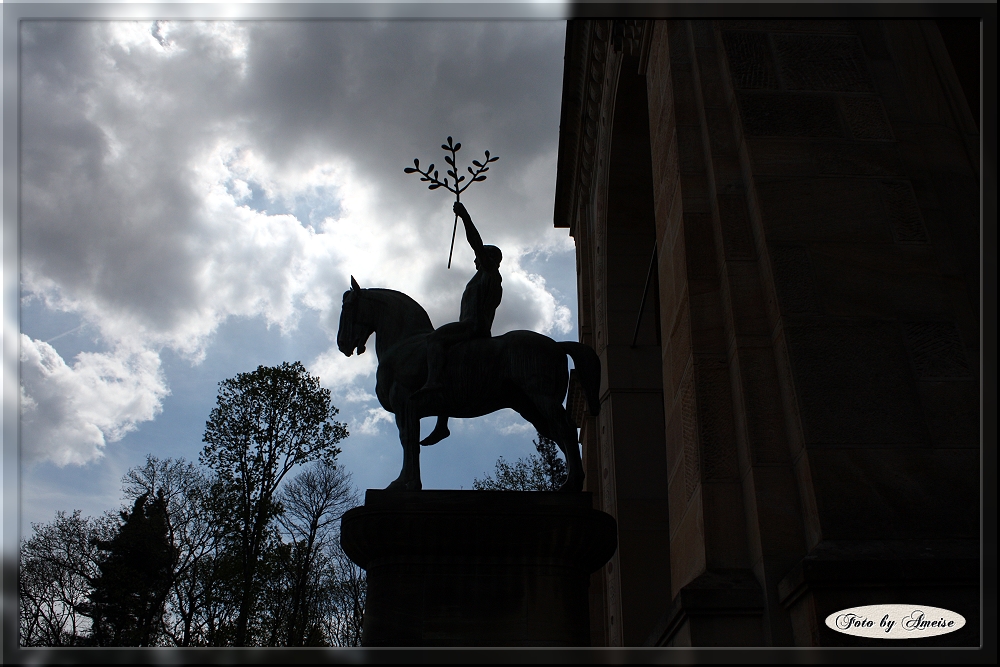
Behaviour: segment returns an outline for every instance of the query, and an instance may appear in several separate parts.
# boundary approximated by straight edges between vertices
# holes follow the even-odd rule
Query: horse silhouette
[[[350,289],[344,295],[337,341],[339,350],[349,357],[356,351],[361,355],[370,336],[376,334],[375,351],[379,361],[376,378],[376,396],[384,409],[394,414],[403,451],[403,465],[399,477],[388,486],[388,490],[421,490],[419,459],[420,445],[430,445],[447,436],[447,418],[476,418],[504,408],[512,408],[535,427],[539,434],[556,442],[566,458],[567,478],[559,491],[582,491],[584,473],[577,442],[576,428],[563,406],[568,384],[567,354],[573,359],[592,415],[599,412],[600,361],[592,349],[577,342],[558,342],[532,331],[512,331],[500,336],[465,341],[448,348],[442,378],[444,389],[414,397],[427,378],[427,337],[434,329],[424,309],[408,295],[390,289],[360,288],[352,276]],[[421,417],[438,417],[435,432],[421,443],[419,438]]]

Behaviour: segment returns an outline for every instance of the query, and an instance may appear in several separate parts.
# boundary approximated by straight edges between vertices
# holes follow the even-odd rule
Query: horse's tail
[[[601,364],[599,358],[591,347],[577,342],[565,341],[559,343],[563,350],[572,358],[586,396],[589,411],[591,415],[595,416],[599,414],[600,406],[600,400],[599,395],[601,379]]]

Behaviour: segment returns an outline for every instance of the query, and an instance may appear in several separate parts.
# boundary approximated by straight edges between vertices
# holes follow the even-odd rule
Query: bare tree
[[[21,541],[19,583],[20,641],[23,646],[70,646],[87,644],[92,622],[85,610],[96,580],[100,574],[100,551],[97,546],[98,541],[112,539],[118,524],[109,513],[99,518],[82,517],[78,509],[68,516],[63,512],[58,512],[53,523],[33,524],[33,537]]]
[[[328,548],[328,556],[334,572],[335,587],[332,593],[332,611],[326,615],[324,632],[330,639],[330,643],[336,646],[361,646],[362,631],[367,589],[367,579],[365,571],[358,566],[347,557],[338,540]]]
[[[351,476],[333,465],[321,462],[298,475],[285,486],[280,497],[281,513],[278,519],[280,525],[291,540],[291,566],[292,574],[289,617],[287,627],[286,646],[302,646],[309,638],[310,629],[321,613],[321,592],[324,587],[318,570],[327,548],[337,540],[339,532],[339,521],[344,512],[360,503],[359,496],[351,484]]]

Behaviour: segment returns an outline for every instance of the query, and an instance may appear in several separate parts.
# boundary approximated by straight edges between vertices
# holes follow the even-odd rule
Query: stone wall
[[[592,586],[593,638],[610,644],[737,645],[828,645],[851,642],[822,625],[826,615],[846,606],[908,600],[957,610],[968,618],[968,631],[940,637],[939,643],[976,643],[978,635],[979,419],[978,130],[933,21],[591,21],[570,23],[556,202],[557,225],[568,226],[577,241],[581,339],[597,349],[605,368],[601,416],[581,429],[589,485],[621,527],[619,554]],[[637,331],[636,323],[647,274],[655,284]]]

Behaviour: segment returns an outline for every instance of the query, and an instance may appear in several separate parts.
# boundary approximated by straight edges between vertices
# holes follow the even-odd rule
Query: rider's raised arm
[[[478,258],[484,246],[482,239],[478,231],[474,225],[470,216],[466,208],[460,202],[456,202],[453,211],[462,218],[466,233],[467,240]]]

